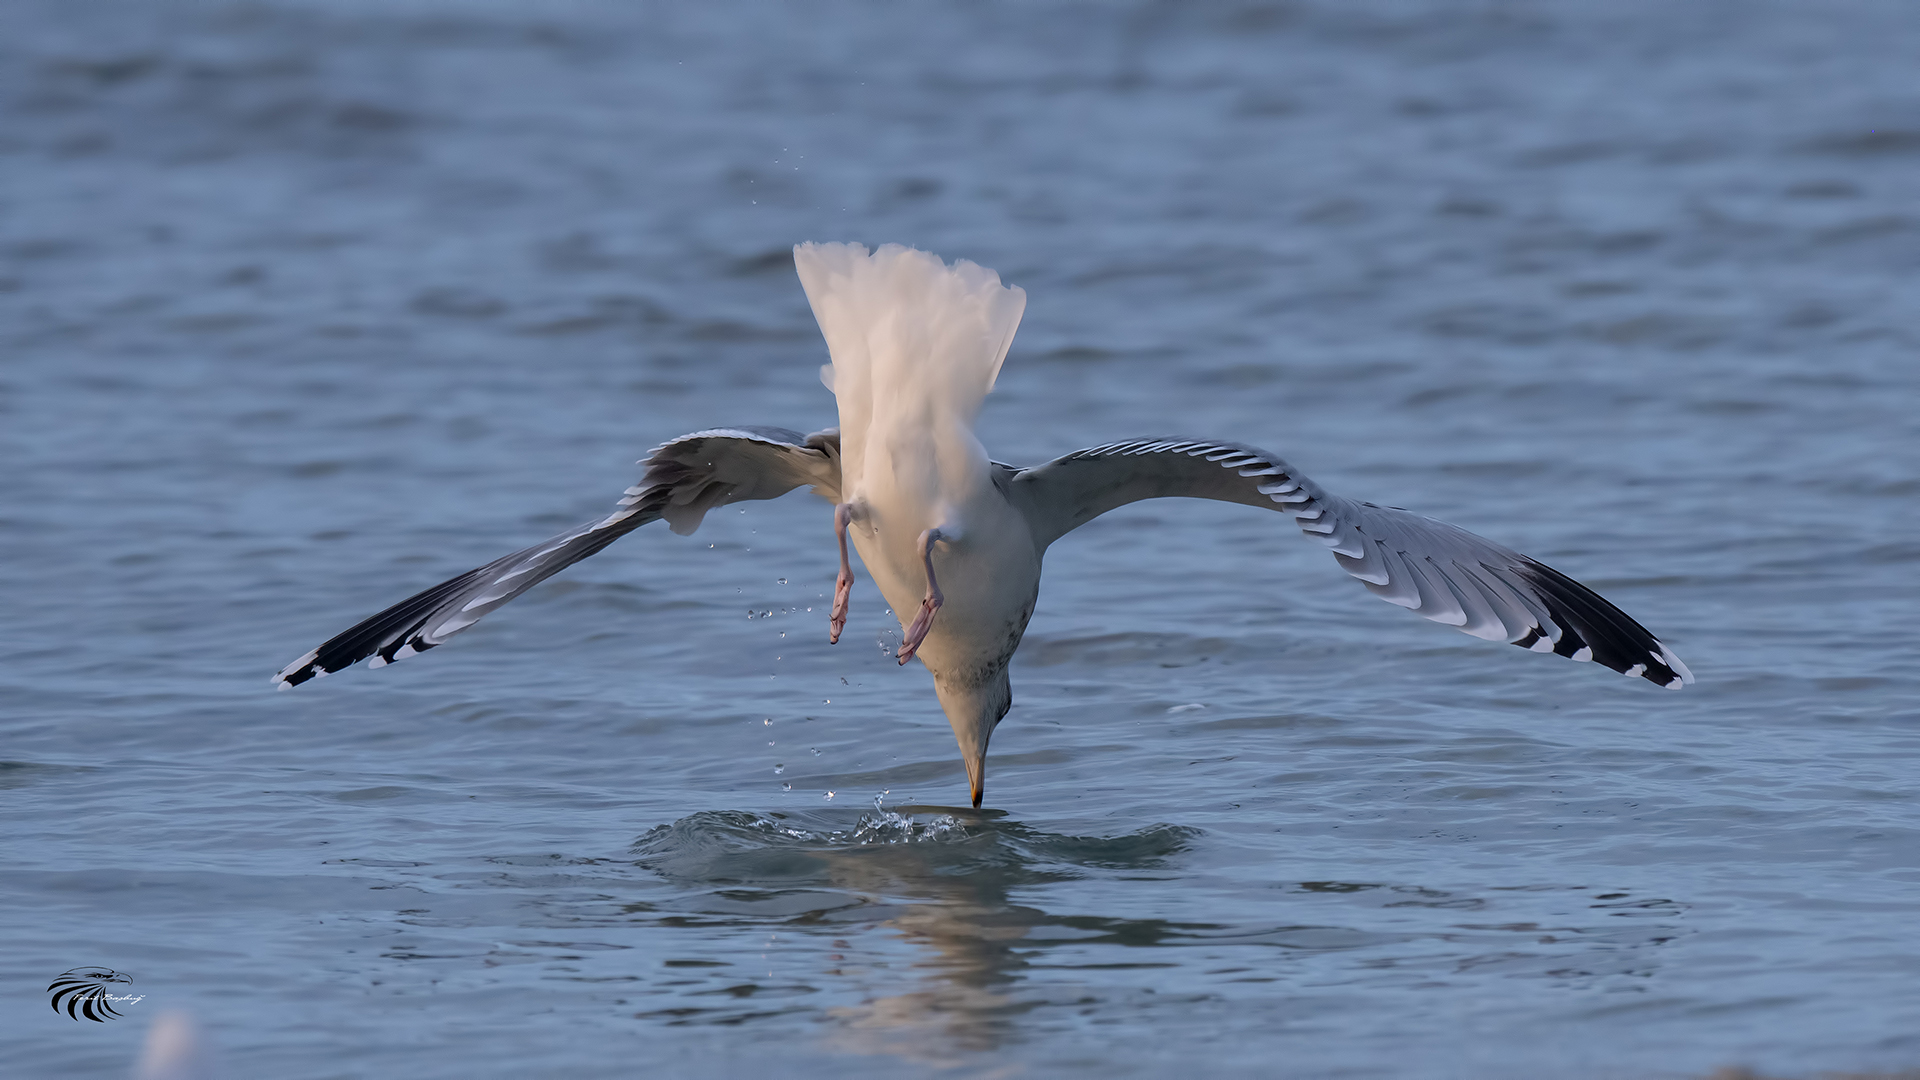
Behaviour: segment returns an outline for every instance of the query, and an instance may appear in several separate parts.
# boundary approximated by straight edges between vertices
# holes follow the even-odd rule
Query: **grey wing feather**
[[[1345,499],[1331,494],[1277,456],[1250,446],[1214,440],[1140,439],[1099,445],[1015,474],[1007,486],[1043,546],[1104,512],[1146,497],[1200,497],[1264,507],[1290,515],[1305,533],[1328,548],[1343,568],[1380,598],[1472,635],[1601,665],[1676,690],[1694,677],[1665,644],[1594,591],[1540,562],[1455,526],[1401,509]]]
[[[744,427],[691,432],[657,448],[641,463],[647,468],[640,482],[629,488],[612,513],[429,588],[353,626],[282,669],[272,681],[280,690],[329,674],[368,657],[375,668],[433,648],[557,572],[596,553],[634,529],[663,517],[680,536],[694,533],[707,511],[729,502],[776,498],[802,485],[812,485],[817,493],[837,502],[839,483],[838,434],[831,430],[807,436],[780,428]]]

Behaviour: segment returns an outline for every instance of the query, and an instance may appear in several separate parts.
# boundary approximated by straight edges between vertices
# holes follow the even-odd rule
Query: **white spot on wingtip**
[[[418,650],[416,650],[410,641],[394,653],[394,660],[396,661],[408,658],[418,654]]]
[[[376,654],[367,660],[369,669],[378,669],[387,665],[390,662],[385,658]]]
[[[1529,647],[1529,651],[1540,653],[1553,652],[1554,641],[1536,626],[1536,632],[1540,632],[1542,636]]]
[[[1664,643],[1660,643],[1660,660],[1678,674],[1682,685],[1690,684],[1694,681],[1694,677],[1684,663],[1680,661]],[[1669,687],[1675,689],[1679,687]]]
[[[1571,659],[1578,662],[1589,662],[1594,658],[1590,646],[1583,646],[1572,654]]]
[[[1647,669],[1646,664],[1634,664],[1622,674],[1628,677],[1639,677],[1644,675]]]

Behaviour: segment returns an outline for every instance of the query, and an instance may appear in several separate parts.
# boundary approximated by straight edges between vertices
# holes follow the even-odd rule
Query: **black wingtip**
[[[1588,587],[1542,563],[1528,558],[1511,569],[1534,588],[1562,633],[1551,651],[1569,658],[1590,660],[1624,675],[1640,677],[1665,688],[1676,689],[1692,681],[1691,674],[1672,652],[1650,631]],[[1536,627],[1513,644],[1535,649],[1544,635]]]

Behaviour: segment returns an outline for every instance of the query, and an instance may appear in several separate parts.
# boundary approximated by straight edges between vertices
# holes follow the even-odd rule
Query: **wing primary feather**
[[[1584,585],[1546,565],[1522,556],[1522,563],[1513,569],[1517,575],[1535,586],[1556,622],[1567,624],[1554,651],[1572,657],[1585,647],[1593,661],[1625,675],[1635,665],[1645,664],[1641,677],[1666,687],[1677,679],[1684,685],[1690,678],[1666,660],[1673,654],[1643,626]]]
[[[321,677],[371,657],[374,668],[426,652],[550,576],[599,551],[634,529],[665,516],[678,533],[692,532],[706,511],[723,502],[776,497],[806,483],[835,498],[839,485],[838,461],[826,451],[838,449],[832,430],[807,436],[781,428],[745,427],[698,431],[661,444],[643,462],[647,470],[640,483],[628,488],[614,513],[434,585],[352,626],[277,673],[272,682],[282,689]]]
[[[1118,506],[1144,498],[1179,496],[1210,498],[1262,506],[1290,515],[1298,528],[1330,549],[1342,568],[1382,599],[1486,640],[1506,640],[1519,647],[1593,662],[1674,689],[1693,681],[1692,675],[1665,644],[1591,589],[1519,553],[1454,526],[1401,509],[1333,497],[1273,453],[1225,441],[1161,439],[1120,440],[1073,452],[1048,464],[1016,471],[1010,479],[1042,549],[1066,532]]]

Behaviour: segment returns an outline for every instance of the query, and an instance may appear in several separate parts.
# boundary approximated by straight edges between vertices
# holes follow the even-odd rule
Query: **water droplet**
[[[783,791],[791,791],[791,782],[783,782],[782,787]]]
[[[827,800],[832,800],[836,794],[834,791],[826,791],[823,797]]]
[[[811,754],[815,756],[820,756],[822,752],[817,748],[810,748]]]
[[[777,584],[784,585],[788,584],[788,578],[782,577],[777,579]]]
[[[773,771],[777,776],[783,773],[785,767],[783,763],[774,765]]]
[[[763,726],[770,726],[773,721],[770,717],[763,720]]]

